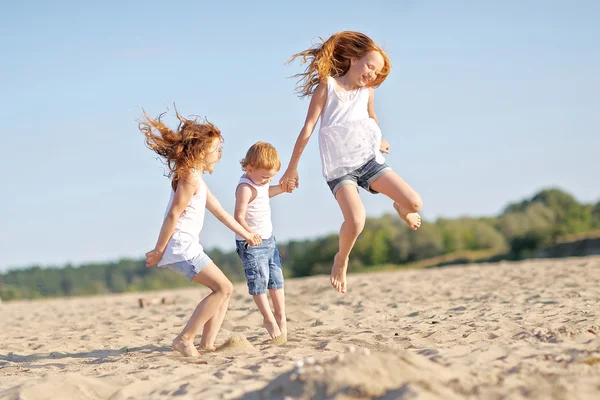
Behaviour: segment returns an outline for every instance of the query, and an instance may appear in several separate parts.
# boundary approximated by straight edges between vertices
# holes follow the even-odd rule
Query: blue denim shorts
[[[373,158],[372,158],[354,171],[343,176],[327,182],[328,185],[334,195],[334,197],[339,188],[347,184],[355,186],[356,188],[361,187],[373,194],[379,193],[370,188],[370,186],[373,182],[391,169],[386,163],[380,164]]]
[[[197,256],[189,260],[177,262],[177,263],[165,265],[164,266],[181,275],[185,277],[190,281],[209,264],[212,262],[209,256],[203,252]]]
[[[249,294],[254,296],[255,295],[265,294],[267,290],[280,289],[284,288],[284,281],[281,260],[274,235],[267,239],[263,239],[261,246],[249,246],[246,241],[236,240],[236,251],[242,262],[244,267],[244,271],[248,286]]]

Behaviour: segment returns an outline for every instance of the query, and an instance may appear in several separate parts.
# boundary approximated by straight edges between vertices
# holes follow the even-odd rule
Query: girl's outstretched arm
[[[295,187],[299,187],[299,180],[297,170],[301,155],[309,140],[320,117],[327,100],[327,83],[320,83],[315,90],[312,96],[304,125],[296,141],[289,164],[284,174],[280,180],[280,185],[289,190],[289,183],[293,184]]]
[[[186,176],[179,179],[172,204],[163,222],[155,248],[146,254],[147,267],[155,265],[160,261],[168,243],[175,230],[176,225],[179,218],[189,203],[192,197],[198,189],[198,181],[195,179],[190,179]]]
[[[223,208],[219,202],[207,187],[207,197],[206,208],[221,222],[231,230],[245,239],[251,246],[257,246],[261,244],[262,240],[259,234],[249,232],[243,227],[226,211]]]

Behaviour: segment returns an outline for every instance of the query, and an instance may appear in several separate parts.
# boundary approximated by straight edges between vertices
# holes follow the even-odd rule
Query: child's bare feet
[[[417,230],[421,225],[421,218],[419,214],[415,212],[412,213],[408,212],[395,201],[393,204],[394,209],[396,210],[398,214],[406,223],[412,230]]]
[[[172,349],[180,353],[186,357],[195,356],[196,358],[199,354],[193,343],[193,340],[189,339],[185,339],[178,335],[174,340],[172,344]]]
[[[200,344],[197,348],[198,351],[211,352],[217,351],[216,350],[216,346],[209,346]]]
[[[272,339],[282,335],[282,333],[275,319],[270,320],[264,319],[263,325],[267,330],[271,338]]]
[[[331,273],[330,280],[331,284],[337,291],[342,293],[346,293],[346,274],[348,266],[348,257],[340,263],[339,256],[337,252],[334,258],[334,262]]]

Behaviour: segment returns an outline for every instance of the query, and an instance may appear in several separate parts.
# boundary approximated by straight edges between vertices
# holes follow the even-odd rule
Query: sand
[[[450,267],[446,268],[350,275],[347,295],[335,293],[325,275],[286,281],[289,334],[287,344],[271,345],[259,314],[243,284],[236,285],[222,331],[217,339],[218,351],[202,353],[199,358],[184,358],[170,349],[171,341],[184,325],[197,302],[209,292],[201,287],[172,291],[77,298],[6,302],[0,304],[0,399],[245,399],[570,399],[600,399],[600,257],[592,257]],[[147,307],[139,308],[139,297],[147,299]],[[163,296],[175,304],[161,304]]]

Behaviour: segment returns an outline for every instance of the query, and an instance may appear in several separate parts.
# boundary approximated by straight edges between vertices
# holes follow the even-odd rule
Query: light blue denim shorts
[[[166,267],[180,275],[184,276],[190,281],[209,264],[212,262],[209,256],[203,252],[189,260],[183,261],[178,262],[173,264],[163,265]]]
[[[261,246],[249,246],[246,241],[236,241],[236,250],[243,264],[245,276],[247,280],[249,293],[251,296],[264,294],[267,290],[274,290],[283,289],[284,285],[284,279],[282,265],[279,252],[277,246],[275,236],[272,236],[268,239],[263,239]]]

